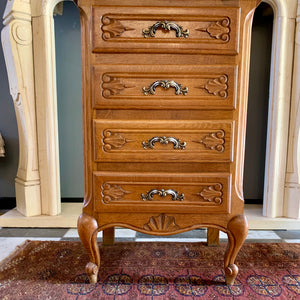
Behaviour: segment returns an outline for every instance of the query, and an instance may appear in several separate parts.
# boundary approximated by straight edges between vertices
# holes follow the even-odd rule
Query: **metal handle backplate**
[[[164,190],[164,189],[159,190],[155,189],[152,189],[146,193],[146,195],[142,193],[141,196],[142,200],[146,201],[153,200],[153,196],[157,194],[158,195],[161,197],[166,197],[167,195],[171,195],[173,201],[183,201],[184,199],[184,194],[179,194],[178,192],[171,189]]]
[[[150,37],[155,37],[156,30],[160,27],[165,30],[171,31],[169,30],[175,30],[176,32],[176,37],[182,37],[187,38],[189,35],[189,30],[183,30],[183,28],[177,24],[173,22],[171,22],[164,20],[165,21],[160,21],[151,26],[147,29],[143,29],[142,32],[142,33],[145,38]]]
[[[172,87],[175,89],[175,94],[178,95],[183,94],[181,95],[186,95],[188,92],[188,87],[184,87],[183,89],[181,84],[179,84],[173,80],[158,80],[154,82],[147,88],[148,87],[143,87],[142,92],[143,90],[144,95],[150,95],[148,94],[155,95],[155,91],[158,86],[165,88],[163,89],[168,89]]]
[[[146,149],[148,148],[153,150],[156,142],[160,142],[162,144],[168,144],[169,142],[173,143],[173,149],[179,149],[184,150],[186,147],[186,142],[182,142],[178,139],[173,137],[168,137],[162,136],[164,137],[154,137],[152,138],[147,141],[143,141],[142,144],[143,148]]]

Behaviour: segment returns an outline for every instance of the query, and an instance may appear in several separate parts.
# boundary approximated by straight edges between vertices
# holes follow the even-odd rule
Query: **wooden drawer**
[[[199,8],[169,7],[122,7],[100,6],[93,6],[92,11],[92,46],[93,52],[142,52],[147,53],[151,52],[164,53],[182,53],[186,52],[190,53],[197,52],[235,54],[238,52],[238,43],[239,9],[226,7],[220,8],[211,8],[207,7]]]
[[[197,66],[186,65],[164,66],[142,65],[99,65],[93,67],[93,94],[94,108],[125,109],[131,108],[144,109],[217,109],[231,109],[235,108],[237,71],[236,66],[205,65]]]
[[[230,197],[231,175],[222,173],[204,174],[143,173],[94,172],[93,178],[95,201],[95,209],[99,212],[164,212],[205,213],[230,213]]]
[[[98,162],[174,162],[178,161],[201,162],[228,162],[232,161],[232,143],[233,121],[227,121],[170,120],[163,121],[153,120],[100,120],[96,119],[94,122],[94,159]]]

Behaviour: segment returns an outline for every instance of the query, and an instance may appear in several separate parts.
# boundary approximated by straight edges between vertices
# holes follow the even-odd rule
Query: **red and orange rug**
[[[147,243],[121,242],[114,245],[101,247],[102,264],[97,284],[89,284],[85,271],[85,265],[88,261],[88,257],[80,242],[56,241],[28,241],[0,265],[0,299],[95,299],[116,300],[155,299],[159,300],[194,299],[300,299],[300,244],[272,243],[244,244],[238,256],[237,263],[240,270],[234,285],[229,287],[224,284],[223,259],[226,245],[222,244],[218,247],[208,247],[203,243]]]

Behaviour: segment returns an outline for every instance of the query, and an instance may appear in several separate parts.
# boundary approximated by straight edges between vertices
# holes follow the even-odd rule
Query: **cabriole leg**
[[[246,238],[248,231],[248,222],[246,216],[242,215],[237,215],[230,220],[227,227],[228,231],[227,230],[228,238],[228,244],[227,249],[225,255],[224,263],[226,283],[228,285],[233,285],[238,272],[238,268],[235,264],[235,260],[238,253]]]
[[[100,264],[100,255],[99,248],[97,243],[97,239],[98,225],[96,220],[91,216],[87,214],[83,213],[79,216],[77,226],[80,239],[88,254],[91,261],[86,265],[86,272],[89,278],[90,283],[96,283]]]

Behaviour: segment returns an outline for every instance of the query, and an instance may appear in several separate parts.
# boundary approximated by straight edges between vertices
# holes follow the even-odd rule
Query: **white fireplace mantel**
[[[60,191],[56,83],[55,48],[53,11],[55,6],[63,0],[7,0],[7,6],[3,17],[5,26],[1,34],[11,93],[14,103],[18,126],[20,150],[19,165],[15,182],[16,188],[17,210],[26,217],[46,215],[51,216],[55,219],[61,212]],[[264,207],[263,214],[268,218],[283,217],[300,219],[300,130],[300,26],[300,0],[263,0],[273,8],[274,14],[274,22],[270,79],[269,110],[264,200]]]

